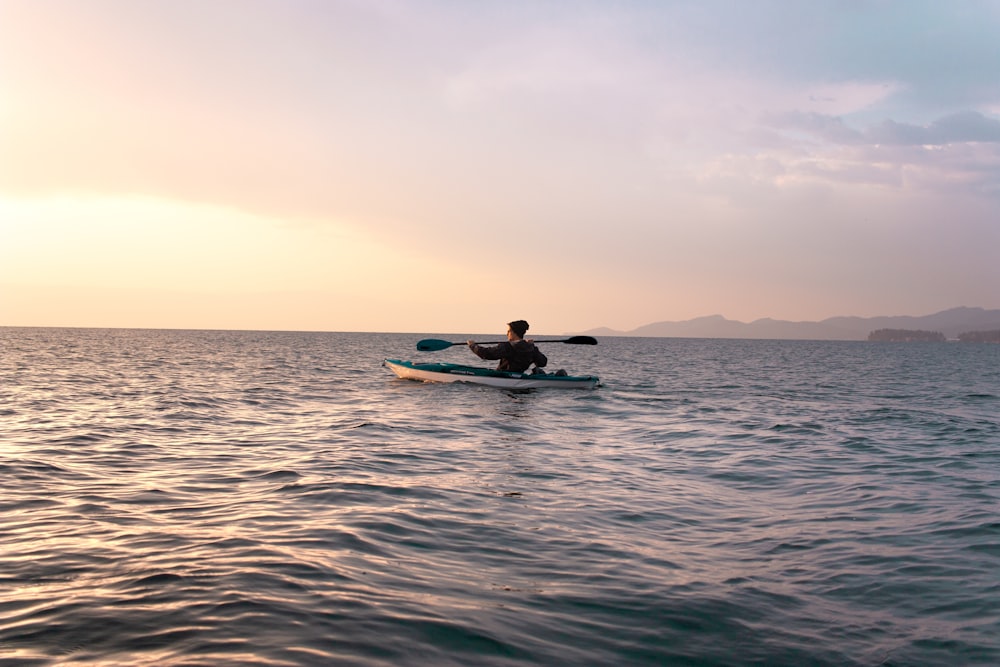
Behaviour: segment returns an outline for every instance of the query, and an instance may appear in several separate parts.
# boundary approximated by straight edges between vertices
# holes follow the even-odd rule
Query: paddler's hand
[[[470,348],[474,348],[476,345],[475,341],[470,339],[471,340],[467,340],[467,344]]]

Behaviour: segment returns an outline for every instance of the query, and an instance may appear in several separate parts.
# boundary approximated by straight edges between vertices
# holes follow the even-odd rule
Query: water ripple
[[[997,346],[878,346],[851,343],[608,339],[595,348],[555,351],[554,364],[602,376],[606,386],[592,392],[526,392],[404,382],[380,371],[381,357],[409,355],[416,335],[0,329],[0,474],[0,665],[422,665],[631,664],[990,665],[1000,663],[1000,525],[995,518],[1000,494],[1000,379]]]

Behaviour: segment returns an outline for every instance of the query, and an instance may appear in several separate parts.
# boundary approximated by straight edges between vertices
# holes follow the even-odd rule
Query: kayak
[[[384,359],[383,364],[401,378],[427,382],[441,382],[445,383],[462,382],[512,389],[549,388],[573,388],[592,389],[598,385],[600,379],[595,376],[575,376],[548,374],[539,374],[501,371],[479,367],[448,363],[418,363],[393,359]]]
[[[573,388],[592,389],[600,384],[597,376],[574,376],[537,373],[539,374],[502,371],[450,363],[418,363],[393,359],[384,359],[383,364],[401,378],[427,382],[441,382],[445,383],[462,382],[512,389],[553,388]]]

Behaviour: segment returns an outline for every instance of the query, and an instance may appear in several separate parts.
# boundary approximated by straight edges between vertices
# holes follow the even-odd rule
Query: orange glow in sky
[[[109,0],[4,0],[0,5],[0,326],[93,326],[428,332],[502,332],[510,319],[525,318],[539,334],[582,331],[605,325],[619,330],[718,313],[733,319],[821,319],[837,315],[921,315],[960,305],[1000,308],[1000,198],[994,167],[1000,162],[999,13],[990,5],[879,3],[859,6],[833,2],[772,4],[690,3],[452,3]]]

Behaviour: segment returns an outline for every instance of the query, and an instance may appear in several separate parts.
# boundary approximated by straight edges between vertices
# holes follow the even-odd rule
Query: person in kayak
[[[479,357],[486,360],[500,360],[496,370],[504,371],[524,372],[533,364],[539,369],[547,365],[547,358],[535,345],[532,341],[523,338],[529,327],[528,323],[522,319],[508,323],[507,342],[491,347],[483,347],[478,345],[472,340],[467,341],[470,350]]]

